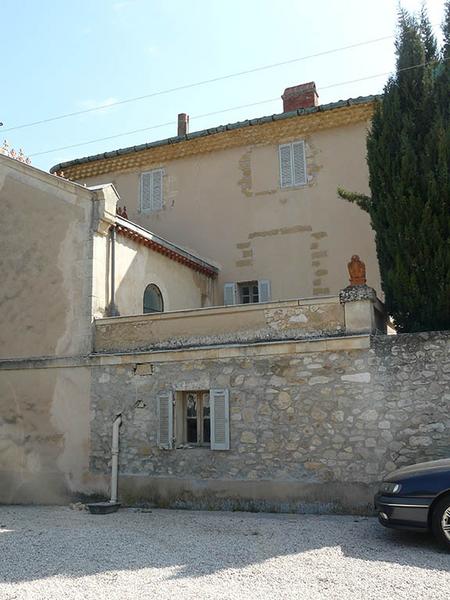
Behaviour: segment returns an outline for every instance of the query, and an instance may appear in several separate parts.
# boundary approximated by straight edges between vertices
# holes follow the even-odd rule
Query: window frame
[[[204,409],[205,395],[208,399],[208,405],[210,402],[210,390],[191,390],[182,392],[181,399],[182,406],[180,411],[176,411],[177,417],[181,411],[183,420],[181,429],[182,431],[182,442],[176,443],[176,447],[201,448],[211,448],[211,412],[209,412],[209,417],[205,419],[203,412]],[[187,422],[189,418],[187,414],[188,402],[188,397],[191,393],[196,396],[197,407],[196,424],[197,442],[188,442],[188,424]],[[204,440],[204,421],[209,420],[210,426],[209,442]]]
[[[164,312],[164,299],[160,287],[153,283],[150,283],[145,287],[143,297],[143,314],[159,314]],[[159,297],[161,304],[161,310],[154,310],[146,311],[145,308],[145,298],[147,291],[150,288],[156,291],[159,296]]]
[[[238,304],[259,304],[259,285],[257,280],[237,282],[238,300]],[[248,288],[248,294],[244,295],[244,288]],[[244,301],[244,298],[248,295],[248,301]],[[255,300],[255,287],[256,289],[256,294],[257,300]]]

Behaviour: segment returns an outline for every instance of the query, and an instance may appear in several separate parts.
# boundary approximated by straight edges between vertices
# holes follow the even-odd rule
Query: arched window
[[[146,288],[144,293],[143,304],[143,310],[144,314],[149,313],[159,312],[163,312],[164,308],[162,295],[160,290],[157,286],[153,284],[149,284]]]

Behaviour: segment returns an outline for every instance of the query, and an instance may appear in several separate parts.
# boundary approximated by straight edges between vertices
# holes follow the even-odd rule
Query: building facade
[[[2,287],[0,297],[0,502],[65,502],[72,497],[109,496],[112,427],[120,414],[119,498],[126,503],[151,503],[161,506],[269,510],[368,511],[376,482],[395,466],[448,455],[448,402],[450,341],[448,333],[386,336],[386,315],[374,289],[380,286],[372,234],[366,214],[336,197],[337,186],[366,191],[365,137],[374,101],[366,98],[317,107],[315,89],[309,84],[284,91],[285,112],[279,115],[192,134],[186,132],[187,117],[181,114],[179,137],[58,165],[53,176],[0,154],[0,230]],[[365,259],[368,275],[357,256],[350,261],[351,286],[346,271],[349,258],[358,253]]]
[[[283,98],[285,113],[192,133],[186,133],[186,120],[177,137],[56,165],[51,172],[63,172],[66,178],[89,185],[113,183],[126,206],[129,219],[154,232],[208,257],[219,265],[217,305],[255,301],[261,296],[263,301],[336,294],[343,285],[341,265],[355,252],[364,258],[370,278],[368,283],[380,293],[380,282],[373,235],[367,214],[337,196],[338,186],[368,193],[368,175],[365,157],[366,136],[373,108],[374,97],[361,98],[322,106],[316,106],[315,86],[311,83],[286,90]]]

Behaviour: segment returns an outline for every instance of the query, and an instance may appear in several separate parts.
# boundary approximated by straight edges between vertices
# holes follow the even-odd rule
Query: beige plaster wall
[[[299,139],[277,139],[275,143],[245,146],[182,158],[164,164],[151,162],[141,170],[164,167],[164,208],[156,213],[144,214],[139,213],[139,191],[140,171],[118,172],[84,180],[88,185],[110,182],[114,183],[131,220],[160,235],[192,249],[220,264],[218,304],[223,302],[222,290],[224,282],[267,279],[271,281],[273,300],[331,294],[335,294],[348,283],[346,264],[353,253],[359,254],[367,264],[368,284],[380,292],[380,282],[373,235],[367,213],[337,197],[336,188],[340,186],[362,192],[368,192],[365,140],[368,123],[362,122],[320,131],[306,136],[309,184],[301,188],[279,189],[278,143]]]
[[[156,284],[163,295],[164,311],[171,311],[183,309],[199,308],[212,303],[214,284],[211,279],[147,247],[121,235],[116,236],[116,267],[115,271],[116,297],[116,305],[121,315],[143,314],[143,299],[145,288],[150,284]]]
[[[91,377],[89,368],[27,368],[16,370],[0,370],[0,396],[1,400],[0,423],[0,503],[64,503],[73,491],[89,493],[91,489],[88,470],[89,466],[90,431],[90,387]]]
[[[14,357],[71,355],[88,352],[91,346],[91,325],[90,227],[92,216],[92,192],[9,158],[0,155],[0,272],[1,276],[0,297],[0,358]]]

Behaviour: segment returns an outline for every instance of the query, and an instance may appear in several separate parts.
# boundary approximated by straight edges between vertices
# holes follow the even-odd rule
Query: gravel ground
[[[436,545],[431,536],[385,530],[372,518],[341,516],[289,515],[155,510],[145,512],[129,509],[110,515],[96,516],[62,507],[0,507],[0,599],[116,600],[149,598],[166,599],[297,599],[423,599],[450,599],[450,554]]]

